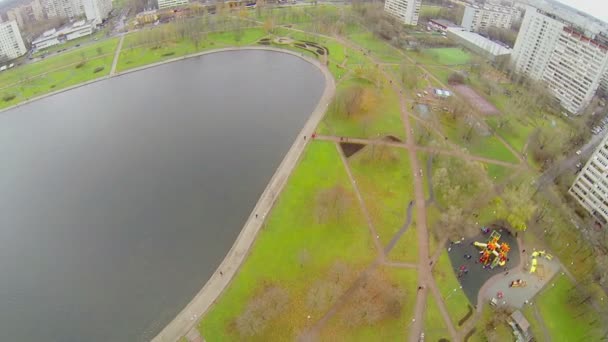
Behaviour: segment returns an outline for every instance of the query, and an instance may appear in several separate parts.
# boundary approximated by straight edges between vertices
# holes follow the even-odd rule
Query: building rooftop
[[[511,317],[513,320],[519,327],[524,333],[528,332],[530,327],[530,324],[519,310],[517,310],[512,313]]]
[[[449,28],[448,31],[469,42],[490,53],[495,56],[498,56],[510,54],[513,50],[473,32],[465,31],[459,28]]]
[[[58,29],[53,28],[53,29],[46,31],[40,36],[35,39],[31,44],[35,44],[46,40],[55,38],[62,35],[66,35],[72,32],[92,25],[91,23],[84,20],[82,20],[66,25]]]
[[[458,27],[460,26],[450,21],[443,19],[430,19],[429,21],[437,24],[448,28],[453,27]]]

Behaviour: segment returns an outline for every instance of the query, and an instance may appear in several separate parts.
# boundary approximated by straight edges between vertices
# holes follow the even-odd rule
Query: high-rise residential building
[[[95,26],[102,23],[104,19],[106,19],[112,9],[112,0],[82,0],[83,5],[85,14],[88,21],[92,21]]]
[[[608,64],[608,41],[601,34],[582,29],[565,20],[551,13],[532,7],[528,7],[513,50],[512,63],[516,72],[526,75],[532,79],[544,81],[563,108],[572,114],[579,114],[589,102],[598,88]]]
[[[422,0],[386,0],[384,8],[385,12],[386,12],[395,17],[404,24],[409,25],[417,25],[418,21],[421,4]]]
[[[0,60],[3,61],[10,60],[19,57],[23,55],[27,52],[16,21],[8,21],[4,23],[0,23]]]
[[[164,9],[177,6],[183,6],[188,4],[190,0],[158,0],[158,8],[160,9]]]
[[[482,6],[466,6],[461,25],[466,30],[475,32],[484,31],[491,27],[503,28],[507,29],[511,27],[514,20],[519,17],[519,12],[516,8],[490,4],[486,4]]]
[[[7,10],[7,16],[9,21],[15,21],[17,24],[19,28],[24,28],[25,22],[24,17],[24,13],[21,7],[18,7]]]
[[[34,20],[39,21],[44,19],[44,10],[42,5],[41,0],[34,0],[28,5],[30,6],[32,15]]]
[[[572,196],[577,199],[579,203],[595,217],[604,223],[608,223],[608,135],[606,135],[578,175],[569,191]]]
[[[42,6],[46,15],[50,18],[55,17],[74,18],[80,16],[84,14],[84,8],[82,0],[42,0]]]

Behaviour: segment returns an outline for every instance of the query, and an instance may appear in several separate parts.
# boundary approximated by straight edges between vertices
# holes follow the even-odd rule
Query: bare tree
[[[236,318],[236,324],[237,330],[242,337],[250,337],[259,334],[265,329],[269,322],[285,311],[289,301],[289,294],[283,289],[275,286],[271,286],[264,289],[262,293],[248,303],[243,313]]]

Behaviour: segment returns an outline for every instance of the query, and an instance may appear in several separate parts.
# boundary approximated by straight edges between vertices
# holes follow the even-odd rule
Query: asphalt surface
[[[488,268],[484,269],[482,264],[478,262],[479,256],[481,249],[473,245],[474,241],[486,243],[490,236],[492,229],[486,234],[481,233],[473,238],[463,240],[458,244],[448,244],[446,247],[449,251],[450,258],[454,272],[458,274],[462,265],[468,268],[468,273],[461,276],[458,280],[464,292],[472,305],[477,305],[478,294],[483,284],[496,274],[504,273],[512,267],[519,265],[520,259],[519,247],[514,235],[510,234],[507,229],[495,225],[496,230],[502,235],[498,243],[506,242],[511,248],[508,257],[509,259],[504,267],[497,266],[493,269]],[[465,254],[472,255],[470,259],[465,258]]]

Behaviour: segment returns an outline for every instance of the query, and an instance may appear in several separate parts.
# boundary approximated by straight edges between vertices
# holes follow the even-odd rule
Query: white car
[[[581,153],[581,150],[577,150],[576,153],[578,155],[582,154]]]

